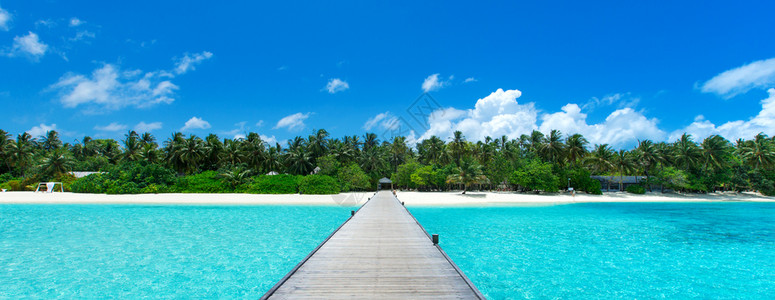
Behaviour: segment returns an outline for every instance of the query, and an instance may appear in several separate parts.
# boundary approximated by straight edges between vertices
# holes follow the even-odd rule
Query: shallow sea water
[[[350,207],[322,206],[151,206],[129,205],[0,205],[0,298],[256,298],[261,296],[342,223],[349,217]]]
[[[631,299],[636,298],[775,299],[775,205],[768,203],[593,203],[538,207],[427,208],[411,207],[411,211],[429,232],[441,234],[441,246],[489,299]],[[347,218],[352,207],[318,206],[152,206],[130,205],[0,205],[0,298],[256,298],[262,295]]]
[[[440,234],[441,246],[482,292],[490,299],[652,299],[657,298],[680,299],[691,298],[714,299],[775,299],[775,203],[590,203],[539,207],[425,208],[417,207],[409,209],[428,232]]]

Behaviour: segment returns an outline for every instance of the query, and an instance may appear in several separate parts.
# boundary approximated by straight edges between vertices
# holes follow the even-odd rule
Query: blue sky
[[[334,2],[172,1],[4,1],[0,1],[0,101],[3,113],[0,128],[15,134],[26,131],[38,135],[51,128],[61,132],[65,141],[89,136],[121,138],[130,129],[148,130],[163,141],[175,131],[200,135],[211,132],[230,138],[254,131],[271,141],[280,141],[324,127],[335,137],[375,131],[383,138],[402,133],[416,141],[434,134],[444,137],[459,129],[471,140],[507,135],[513,138],[534,129],[582,133],[592,142],[629,148],[639,139],[672,140],[684,130],[700,138],[719,133],[731,140],[760,133],[775,134],[775,31],[772,2],[690,1],[618,1],[586,3],[556,1],[471,3],[446,1]],[[425,91],[433,98],[424,118],[414,119],[410,113]]]

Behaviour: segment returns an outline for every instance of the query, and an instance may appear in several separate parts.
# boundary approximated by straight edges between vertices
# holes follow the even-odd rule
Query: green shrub
[[[278,175],[262,175],[255,177],[253,183],[249,184],[246,192],[256,194],[295,194],[299,192],[299,180],[300,176],[297,176],[285,174],[280,174]]]
[[[154,184],[151,184],[140,190],[140,193],[154,193],[152,194],[164,193],[168,192],[169,188],[167,186]]]
[[[631,185],[626,188],[627,193],[628,192],[634,194],[645,194],[646,191],[644,187],[640,185]]]
[[[300,179],[299,184],[299,190],[300,194],[338,194],[340,191],[339,184],[336,179],[332,177],[324,175],[308,175]]]
[[[18,178],[17,179],[13,179],[5,181],[0,183],[0,188],[5,189],[9,191],[34,191],[36,186],[37,182],[35,178],[28,178],[24,179]]]
[[[138,194],[141,192],[141,188],[134,182],[107,181],[108,184],[106,188],[106,194]]]
[[[178,178],[178,180],[173,189],[177,192],[188,193],[226,193],[233,192],[233,189],[226,183],[222,180],[220,174],[216,171],[206,171],[201,173]]]
[[[172,185],[175,181],[175,175],[173,171],[156,164],[150,164],[131,162],[130,162],[106,168],[102,174],[93,174],[79,179],[69,185],[70,191],[78,193],[97,193],[120,194],[134,194],[143,192],[147,186],[154,184],[158,186],[167,186]]]
[[[103,174],[96,173],[98,174],[92,174],[78,179],[70,185],[70,190],[75,193],[105,193],[104,184],[105,186],[105,179]]]
[[[522,168],[514,172],[509,178],[509,182],[523,187],[528,190],[541,190],[547,192],[555,192],[559,190],[559,178],[553,173],[551,164],[538,161],[539,160],[532,160]]]
[[[576,167],[578,168],[567,169],[563,171],[562,178],[570,178],[570,185],[577,191],[581,191],[586,192],[590,194],[594,194],[598,195],[602,194],[600,181],[591,178],[589,170],[580,167]]]
[[[602,195],[601,186],[601,185],[600,181],[592,179],[592,180],[588,186],[585,188],[587,188],[586,192],[590,194],[597,195]]]
[[[1,185],[0,186],[3,186],[1,187],[10,191],[22,191],[26,190],[23,185],[21,180],[11,180],[7,182],[6,182]]]
[[[0,174],[0,183],[4,183],[9,181],[12,180],[17,179],[13,177],[11,173],[2,173],[4,174]]]
[[[64,191],[67,192],[71,192],[71,186],[77,179],[76,177],[70,174],[63,174],[56,178],[55,177],[55,181],[61,182],[63,186]]]
[[[340,169],[337,175],[338,180],[341,185],[341,191],[347,192],[353,190],[365,190],[370,189],[371,185],[370,182],[370,178],[357,164],[353,163],[349,165]]]

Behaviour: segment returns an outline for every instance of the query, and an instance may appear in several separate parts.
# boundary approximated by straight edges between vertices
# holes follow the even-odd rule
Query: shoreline
[[[365,203],[375,192],[355,192],[330,195],[268,194],[186,194],[180,193],[119,195],[65,193],[5,192],[0,194],[0,204],[125,204],[148,205],[311,205],[356,207]],[[610,192],[600,195],[578,194],[574,197],[566,193],[545,195],[504,192],[472,192],[462,195],[460,191],[450,192],[429,192],[397,191],[397,198],[408,206],[429,206],[446,207],[469,206],[520,206],[553,205],[580,203],[626,203],[649,202],[775,202],[775,197],[767,197],[752,193],[742,193],[680,194],[670,193],[662,194],[658,192],[636,195],[623,192]]]

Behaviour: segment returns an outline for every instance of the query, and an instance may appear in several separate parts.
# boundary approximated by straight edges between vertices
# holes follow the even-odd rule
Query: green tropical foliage
[[[609,144],[593,145],[581,134],[565,134],[555,129],[545,134],[537,130],[517,137],[486,137],[478,141],[470,141],[459,131],[448,137],[431,136],[414,144],[404,137],[381,138],[373,133],[334,138],[323,128],[281,143],[269,143],[256,133],[247,133],[244,138],[223,139],[214,134],[202,137],[175,132],[165,139],[158,140],[152,134],[128,131],[121,140],[85,138],[66,143],[57,131],[50,131],[36,138],[25,132],[15,136],[0,129],[0,187],[16,190],[28,189],[39,181],[72,180],[67,174],[72,171],[104,172],[77,180],[67,187],[79,192],[110,193],[156,193],[165,192],[330,193],[336,191],[374,190],[379,178],[390,177],[398,188],[428,191],[469,190],[512,190],[552,192],[567,188],[568,183],[578,191],[597,194],[603,189],[625,190],[624,176],[642,176],[641,186],[648,191],[712,192],[717,191],[758,191],[764,194],[775,194],[775,140],[764,134],[731,142],[716,134],[700,140],[686,133],[673,142],[641,141],[632,149],[613,149]],[[610,176],[617,179],[602,187],[590,175]]]
[[[559,190],[560,180],[558,176],[553,173],[551,164],[547,162],[543,162],[539,160],[535,159],[529,162],[522,168],[516,171],[510,176],[509,181],[511,183],[517,185],[526,191],[534,191],[555,192]]]
[[[339,183],[332,177],[324,175],[311,175],[302,177],[299,181],[299,194],[336,194],[340,192]]]

